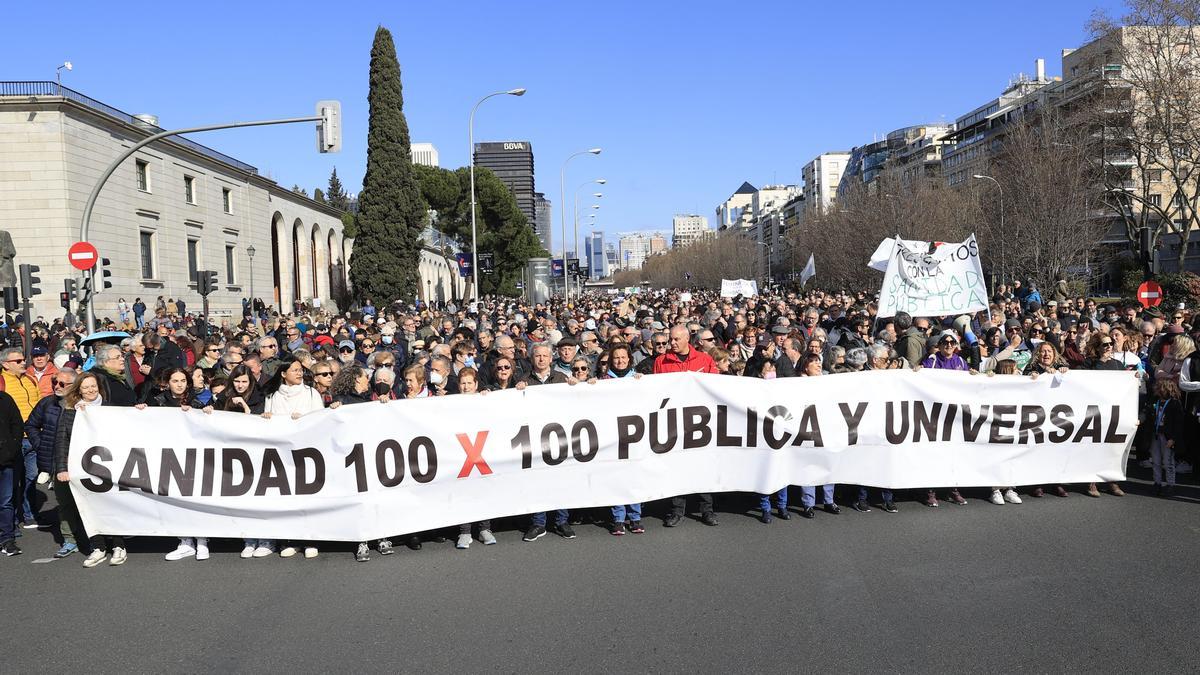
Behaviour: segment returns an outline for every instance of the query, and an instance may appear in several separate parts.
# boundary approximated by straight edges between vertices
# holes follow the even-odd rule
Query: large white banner
[[[172,409],[99,408],[78,414],[69,459],[72,491],[90,533],[360,541],[503,516],[549,510],[632,503],[697,492],[774,491],[783,486],[846,483],[889,487],[1000,486],[1121,480],[1137,417],[1137,379],[1125,372],[1076,372],[1039,378],[981,375],[926,369],[773,380],[684,373],[574,385],[548,385],[488,394],[352,405],[295,420]]]
[[[964,314],[988,309],[987,292],[976,239],[973,234],[962,243],[937,243],[932,247],[927,244],[922,248],[913,248],[905,240],[894,239],[880,294],[878,316],[882,318],[893,316],[901,310],[915,317],[925,317]]]
[[[734,297],[740,295],[747,297],[752,297],[758,295],[757,284],[755,280],[741,279],[731,280],[727,279],[723,279],[721,289],[721,297]]]

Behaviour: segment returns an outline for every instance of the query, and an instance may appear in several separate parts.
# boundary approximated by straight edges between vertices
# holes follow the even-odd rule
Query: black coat
[[[22,443],[24,436],[24,426],[20,411],[14,399],[5,392],[0,392],[0,466],[9,467],[23,466],[22,452]]]
[[[105,405],[110,405],[118,407],[131,407],[139,402],[138,398],[123,376],[114,374],[102,368],[96,368],[92,371],[97,375],[101,390],[101,395]]]

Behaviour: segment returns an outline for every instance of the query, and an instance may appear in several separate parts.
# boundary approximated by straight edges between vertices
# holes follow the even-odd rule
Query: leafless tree
[[[1104,115],[1095,126],[1115,152],[1127,152],[1135,160],[1132,172],[1109,171],[1107,204],[1124,223],[1130,246],[1140,252],[1143,246],[1158,247],[1160,238],[1167,233],[1178,236],[1177,265],[1182,271],[1188,248],[1188,237],[1200,218],[1200,33],[1200,0],[1127,0],[1125,14],[1117,18],[1098,11],[1088,26],[1095,40],[1087,46],[1081,62],[1097,82]],[[1150,235],[1143,244],[1142,232]]]
[[[1106,191],[1103,181],[1105,162],[1095,153],[1089,128],[1052,107],[1029,108],[1023,116],[1009,123],[1001,146],[990,162],[989,173],[1003,188],[1003,223],[1000,222],[999,191],[984,189],[980,194],[986,217],[980,219],[976,230],[982,248],[986,245],[992,260],[1001,255],[1000,267],[1006,279],[1016,278],[1033,281],[1048,289],[1058,279],[1081,279],[1102,266],[1096,265],[1099,245],[1109,227],[1109,220],[1096,216]]]

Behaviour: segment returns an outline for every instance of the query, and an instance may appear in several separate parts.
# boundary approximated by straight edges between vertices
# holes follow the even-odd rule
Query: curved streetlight
[[[475,114],[480,105],[489,98],[503,95],[522,96],[528,91],[524,88],[517,88],[509,90],[495,92],[480,98],[473,107],[469,119],[469,141],[471,209],[472,237],[472,299],[478,301],[477,237],[475,176],[474,171],[475,166],[474,157],[473,124]]]
[[[602,149],[598,147],[573,153],[567,157],[562,166],[560,172],[560,220],[562,239],[561,249],[562,253],[562,258],[564,286],[564,298],[569,300],[569,280],[566,273],[567,260],[566,253],[566,231],[565,226],[566,222],[565,211],[565,173],[567,166],[572,159],[578,156],[588,154],[597,155],[601,153]]]
[[[1004,193],[1003,188],[999,181],[993,177],[988,175],[975,174],[971,178],[979,180],[988,180],[995,184],[999,190],[1000,200],[1000,235],[999,239],[1001,278],[1002,280],[1006,278],[1004,247]]]
[[[73,71],[73,65],[71,61],[66,61],[60,65],[56,69],[56,82],[59,89],[59,93],[61,96],[61,71],[64,69],[68,71]]]
[[[593,184],[600,185],[605,185],[608,181],[603,178],[598,178],[579,185],[576,189],[574,197],[574,245],[577,257],[579,255],[578,236],[578,223],[579,213],[578,209],[579,193],[583,188]],[[598,191],[592,194],[596,198],[602,198],[603,194]]]

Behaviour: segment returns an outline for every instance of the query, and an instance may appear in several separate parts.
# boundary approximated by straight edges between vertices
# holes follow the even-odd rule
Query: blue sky
[[[484,104],[476,119],[476,140],[530,140],[535,154],[537,187],[554,202],[554,229],[558,233],[559,169],[570,152],[601,145],[604,154],[574,159],[567,173],[568,207],[573,189],[590,178],[608,178],[597,223],[608,233],[646,229],[669,230],[672,213],[697,212],[708,216],[741,183],[799,182],[801,165],[824,150],[849,148],[906,125],[951,120],[997,95],[1016,73],[1033,71],[1034,58],[1045,57],[1049,75],[1060,74],[1060,49],[1083,44],[1087,19],[1096,7],[1120,9],[1113,0],[906,3],[894,2],[523,2],[221,2],[159,3],[134,11],[112,11],[96,2],[18,3],[5,9],[8,30],[0,47],[0,80],[53,79],[56,64],[69,59],[75,66],[63,83],[129,113],[153,112],[165,128],[311,114],[316,99],[331,98],[342,101],[346,134],[341,154],[319,155],[309,125],[210,132],[194,139],[250,163],[286,186],[324,187],[333,165],[351,192],[360,186],[365,163],[369,50],[377,24],[392,30],[402,70],[406,112],[413,140],[434,142],[446,168],[467,164],[467,117],[473,103],[485,93],[515,87],[529,88],[524,98],[498,97]]]

